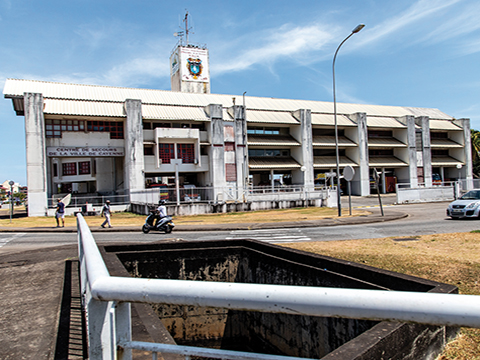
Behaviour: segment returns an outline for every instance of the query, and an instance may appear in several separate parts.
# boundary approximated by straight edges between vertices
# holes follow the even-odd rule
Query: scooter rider
[[[166,201],[164,200],[160,200],[158,204],[159,205],[156,211],[156,220],[155,227],[158,228],[164,224],[167,216],[166,206],[165,205]]]

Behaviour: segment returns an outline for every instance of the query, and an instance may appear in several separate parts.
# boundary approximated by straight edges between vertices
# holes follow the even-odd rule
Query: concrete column
[[[209,158],[210,164],[210,178],[212,182],[214,197],[214,201],[223,201],[223,191],[226,185],[225,175],[224,134],[223,112],[222,105],[216,104],[210,104],[205,108],[206,112],[210,118],[209,139],[210,137],[210,154]]]
[[[414,116],[405,116],[397,119],[398,121],[407,126],[407,139],[409,163],[409,171],[410,187],[414,188],[418,187],[417,157],[416,138],[416,133],[415,120]]]
[[[27,178],[28,192],[28,216],[45,216],[48,208],[46,165],[47,167],[46,156],[45,126],[43,110],[43,95],[38,93],[24,93],[25,125],[26,145]]]
[[[367,120],[366,113],[354,113],[350,117],[357,125],[358,156],[357,156],[359,168],[358,167],[360,185],[359,194],[361,196],[365,196],[370,195],[370,186],[369,163],[368,140]]]
[[[461,118],[463,119],[454,120],[454,123],[459,126],[463,128],[464,144],[464,163],[462,171],[466,179],[466,184],[467,190],[473,189],[473,172],[471,142],[471,138],[470,119],[466,118]]]
[[[126,118],[124,135],[125,133],[125,146],[124,169],[124,183],[125,189],[128,193],[133,190],[141,190],[145,188],[144,171],[143,133],[142,120],[141,100],[126,99],[124,106],[125,106]]]
[[[243,189],[246,187],[248,180],[248,157],[247,136],[247,132],[246,115],[244,107],[235,105],[232,110],[233,110],[233,116],[235,123],[235,142],[236,152],[235,150],[237,177],[237,186],[239,189]]]
[[[424,181],[426,187],[432,187],[432,169],[431,158],[432,160],[431,151],[430,133],[429,122],[429,117],[426,116],[416,117],[415,121],[418,126],[420,126],[422,133],[422,149],[423,161]]]
[[[300,137],[295,139],[301,143],[301,147],[302,155],[300,161],[301,165],[304,167],[305,171],[303,171],[303,178],[304,186],[308,188],[313,188],[314,184],[314,173],[313,138],[312,132],[311,113],[311,109],[301,109],[294,112],[294,116],[300,123],[300,132],[298,137]]]

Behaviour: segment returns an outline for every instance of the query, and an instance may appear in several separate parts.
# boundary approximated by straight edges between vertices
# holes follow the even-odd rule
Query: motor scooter
[[[159,222],[160,225],[155,226],[154,224],[156,212],[155,211],[151,211],[149,215],[147,217],[145,223],[142,227],[142,231],[146,234],[150,232],[151,231],[163,231],[167,234],[172,232],[172,231],[175,226],[172,217],[168,216],[162,218]]]

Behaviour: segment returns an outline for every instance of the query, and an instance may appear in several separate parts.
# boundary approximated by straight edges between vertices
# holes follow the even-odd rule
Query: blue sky
[[[210,53],[211,92],[215,93],[256,96],[332,101],[332,61],[336,46],[361,22],[367,26],[343,45],[336,62],[337,101],[343,102],[437,108],[456,118],[470,117],[472,128],[480,130],[480,2],[473,0],[385,0],[209,1],[174,1],[72,0],[66,1],[0,0],[0,86],[3,90],[5,78],[14,78],[170,90],[169,56],[177,41],[173,34],[183,26],[182,20],[187,8],[193,28],[189,41],[207,45]],[[7,179],[26,185],[25,144],[23,117],[14,116],[11,100],[0,99],[1,151],[0,181]]]

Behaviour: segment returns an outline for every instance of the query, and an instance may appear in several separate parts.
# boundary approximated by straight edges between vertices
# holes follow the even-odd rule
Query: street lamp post
[[[337,114],[336,107],[336,101],[335,78],[335,62],[338,52],[340,48],[353,34],[357,33],[366,26],[363,24],[359,24],[356,28],[352,30],[351,34],[344,39],[337,48],[333,60],[332,68],[333,80],[333,89],[334,111],[334,116],[335,138],[336,165],[337,189],[337,196],[338,216],[341,217],[341,205],[340,182],[339,159],[338,136]]]

